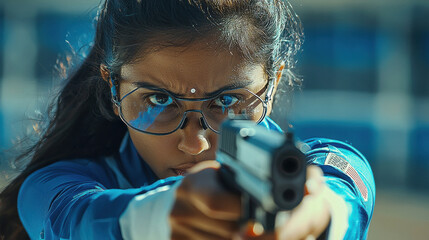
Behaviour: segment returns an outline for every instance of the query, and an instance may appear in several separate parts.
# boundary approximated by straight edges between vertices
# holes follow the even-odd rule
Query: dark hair
[[[114,113],[112,108],[111,95],[108,84],[102,79],[99,66],[104,65],[113,73],[119,73],[121,66],[136,60],[136,52],[155,51],[161,47],[172,46],[186,46],[193,42],[206,38],[213,39],[216,46],[240,53],[248,61],[264,63],[268,76],[273,77],[275,68],[281,62],[285,62],[288,71],[294,68],[294,56],[300,47],[302,40],[302,32],[299,20],[288,3],[280,0],[111,0],[107,0],[102,5],[97,16],[96,35],[90,52],[78,69],[69,76],[66,84],[48,110],[52,116],[41,137],[36,144],[18,158],[17,161],[29,156],[31,160],[24,170],[0,194],[0,239],[24,239],[28,237],[20,222],[17,210],[17,197],[19,189],[24,180],[34,171],[60,160],[79,158],[95,158],[106,155],[111,155],[118,150],[120,142],[127,128]],[[286,74],[286,84],[292,86],[296,79],[291,74]]]

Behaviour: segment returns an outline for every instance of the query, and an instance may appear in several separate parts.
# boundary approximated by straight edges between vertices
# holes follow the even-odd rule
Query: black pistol
[[[242,222],[254,221],[261,224],[266,231],[273,231],[275,227],[275,220],[278,212],[290,210],[296,207],[301,201],[304,195],[304,187],[306,179],[306,155],[297,147],[292,133],[281,134],[275,131],[271,131],[248,120],[225,120],[221,126],[219,142],[216,158],[221,165],[219,173],[220,178],[226,187],[235,191],[239,191],[242,197]]]

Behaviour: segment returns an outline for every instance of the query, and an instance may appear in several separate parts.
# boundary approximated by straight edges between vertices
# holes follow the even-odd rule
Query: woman
[[[293,58],[301,43],[300,23],[288,3],[280,0],[269,1],[259,0],[216,1],[202,0],[106,0],[98,15],[96,36],[90,53],[62,90],[53,111],[53,117],[43,136],[28,154],[33,154],[30,164],[1,194],[0,233],[4,239],[163,239],[226,239],[245,237],[240,225],[240,197],[223,189],[217,180],[215,153],[220,121],[225,119],[229,112],[246,113],[251,120],[274,131],[282,131],[268,116],[272,108],[273,97],[281,81],[288,87],[293,85]],[[365,239],[372,214],[375,194],[372,173],[364,157],[352,147],[340,142],[324,139],[307,140],[309,165],[306,184],[307,195],[286,221],[278,223],[275,233],[266,233],[249,239],[313,239],[326,231],[331,239]],[[348,173],[352,170],[356,172],[355,176]]]

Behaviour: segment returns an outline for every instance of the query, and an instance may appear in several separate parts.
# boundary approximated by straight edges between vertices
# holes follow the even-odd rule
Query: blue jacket
[[[95,159],[75,159],[59,161],[32,173],[21,186],[18,197],[18,210],[20,218],[31,239],[131,239],[135,238],[146,239],[161,239],[169,236],[168,215],[174,200],[174,191],[181,181],[181,176],[164,179],[158,179],[148,165],[141,159],[127,133],[120,147],[117,157],[102,157]],[[309,164],[315,164],[321,167],[324,173],[327,186],[344,199],[348,210],[348,227],[344,239],[365,239],[373,211],[375,199],[375,185],[371,169],[367,161],[356,149],[342,142],[326,139],[312,139],[305,141],[309,158]],[[282,131],[271,119],[267,118],[260,124],[270,129],[277,131]]]

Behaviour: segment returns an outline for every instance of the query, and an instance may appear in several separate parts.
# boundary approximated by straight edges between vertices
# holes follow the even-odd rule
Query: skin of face
[[[203,93],[215,91],[234,82],[252,82],[246,88],[254,92],[264,89],[268,78],[262,64],[258,64],[246,62],[237,54],[227,51],[218,51],[202,47],[201,44],[196,43],[186,47],[168,47],[140,56],[139,60],[121,67],[121,77],[119,93],[121,97],[135,88],[134,82],[146,82],[176,93],[184,94],[188,98],[204,97]],[[131,138],[138,152],[159,178],[164,178],[177,175],[177,170],[185,170],[200,162],[208,160],[214,160],[216,151],[218,134],[209,129],[204,130],[199,123],[200,113],[190,113],[188,117],[188,123],[184,129],[179,129],[172,134],[160,136],[142,133],[128,127]],[[201,102],[186,102],[187,109],[200,109]],[[107,78],[107,73],[102,74],[103,78]],[[269,104],[268,114],[271,110],[271,104]],[[116,115],[119,109],[114,107]]]

